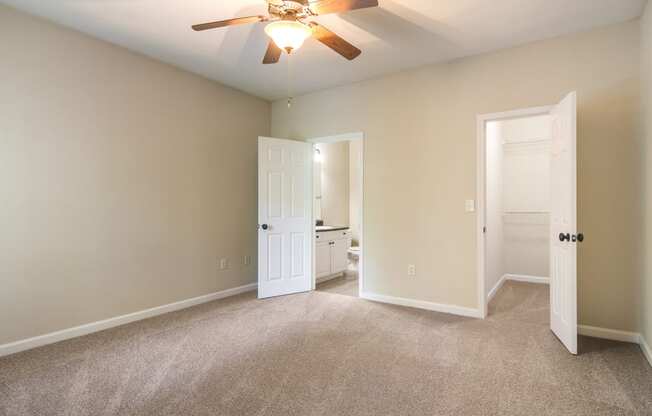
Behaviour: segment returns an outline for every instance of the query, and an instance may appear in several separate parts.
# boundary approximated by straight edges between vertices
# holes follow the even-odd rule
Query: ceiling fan
[[[263,22],[269,22],[264,30],[270,38],[267,50],[263,60],[263,64],[273,64],[278,62],[283,50],[289,54],[299,48],[308,37],[312,36],[317,40],[349,60],[353,60],[362,52],[350,43],[316,22],[307,20],[320,15],[332,13],[342,13],[350,10],[374,7],[378,7],[378,0],[265,0],[268,4],[268,16],[250,16],[194,25],[193,30],[200,31],[240,24]]]

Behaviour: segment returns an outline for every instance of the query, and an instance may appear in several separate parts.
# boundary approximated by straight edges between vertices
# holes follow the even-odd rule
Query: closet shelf
[[[506,215],[517,214],[548,214],[551,212],[547,211],[505,211],[502,213]]]
[[[503,141],[502,145],[522,145],[543,143],[547,143],[553,141],[550,139],[533,139],[531,140],[510,141]]]

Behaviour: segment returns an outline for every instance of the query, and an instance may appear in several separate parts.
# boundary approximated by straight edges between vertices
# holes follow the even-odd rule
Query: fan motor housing
[[[288,18],[293,19],[304,18],[313,15],[312,11],[310,10],[308,0],[285,0],[280,4],[269,3],[269,14],[281,18]]]

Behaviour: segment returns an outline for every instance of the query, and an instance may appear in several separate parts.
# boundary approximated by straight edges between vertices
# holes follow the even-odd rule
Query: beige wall
[[[0,344],[255,282],[257,265],[241,266],[243,255],[256,255],[256,167],[257,135],[269,135],[270,107],[268,103],[125,50],[0,6],[0,202]],[[221,273],[218,269],[218,257],[231,258],[231,268]]]
[[[572,89],[579,92],[579,224],[587,239],[579,249],[579,319],[582,324],[626,330],[637,330],[640,260],[634,235],[640,232],[641,206],[638,193],[641,170],[636,130],[639,107],[639,21],[632,22],[444,64],[429,66],[352,85],[327,90],[296,98],[290,110],[281,100],[272,106],[272,134],[279,137],[307,138],[357,131],[365,132],[365,196],[364,207],[365,291],[473,308],[477,307],[475,215],[464,211],[464,200],[476,197],[476,115],[526,107],[554,104]],[[406,276],[409,263],[417,265],[417,277]]]
[[[344,141],[333,143],[322,143],[315,145],[321,151],[321,217],[325,225],[336,225],[349,226],[349,142]]]
[[[648,346],[652,347],[652,3],[648,3],[645,14],[641,21],[642,47],[643,100],[644,106],[642,114],[643,128],[645,149],[644,156],[645,175],[644,188],[645,235],[644,254],[645,266],[643,275],[641,308],[642,312],[642,320],[641,331],[646,341]]]

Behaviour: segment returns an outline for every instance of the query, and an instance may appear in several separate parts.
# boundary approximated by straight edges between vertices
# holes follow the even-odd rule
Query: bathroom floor
[[[316,289],[319,291],[331,293],[354,297],[358,297],[358,279],[357,275],[348,275],[339,277],[320,283],[318,283]]]

